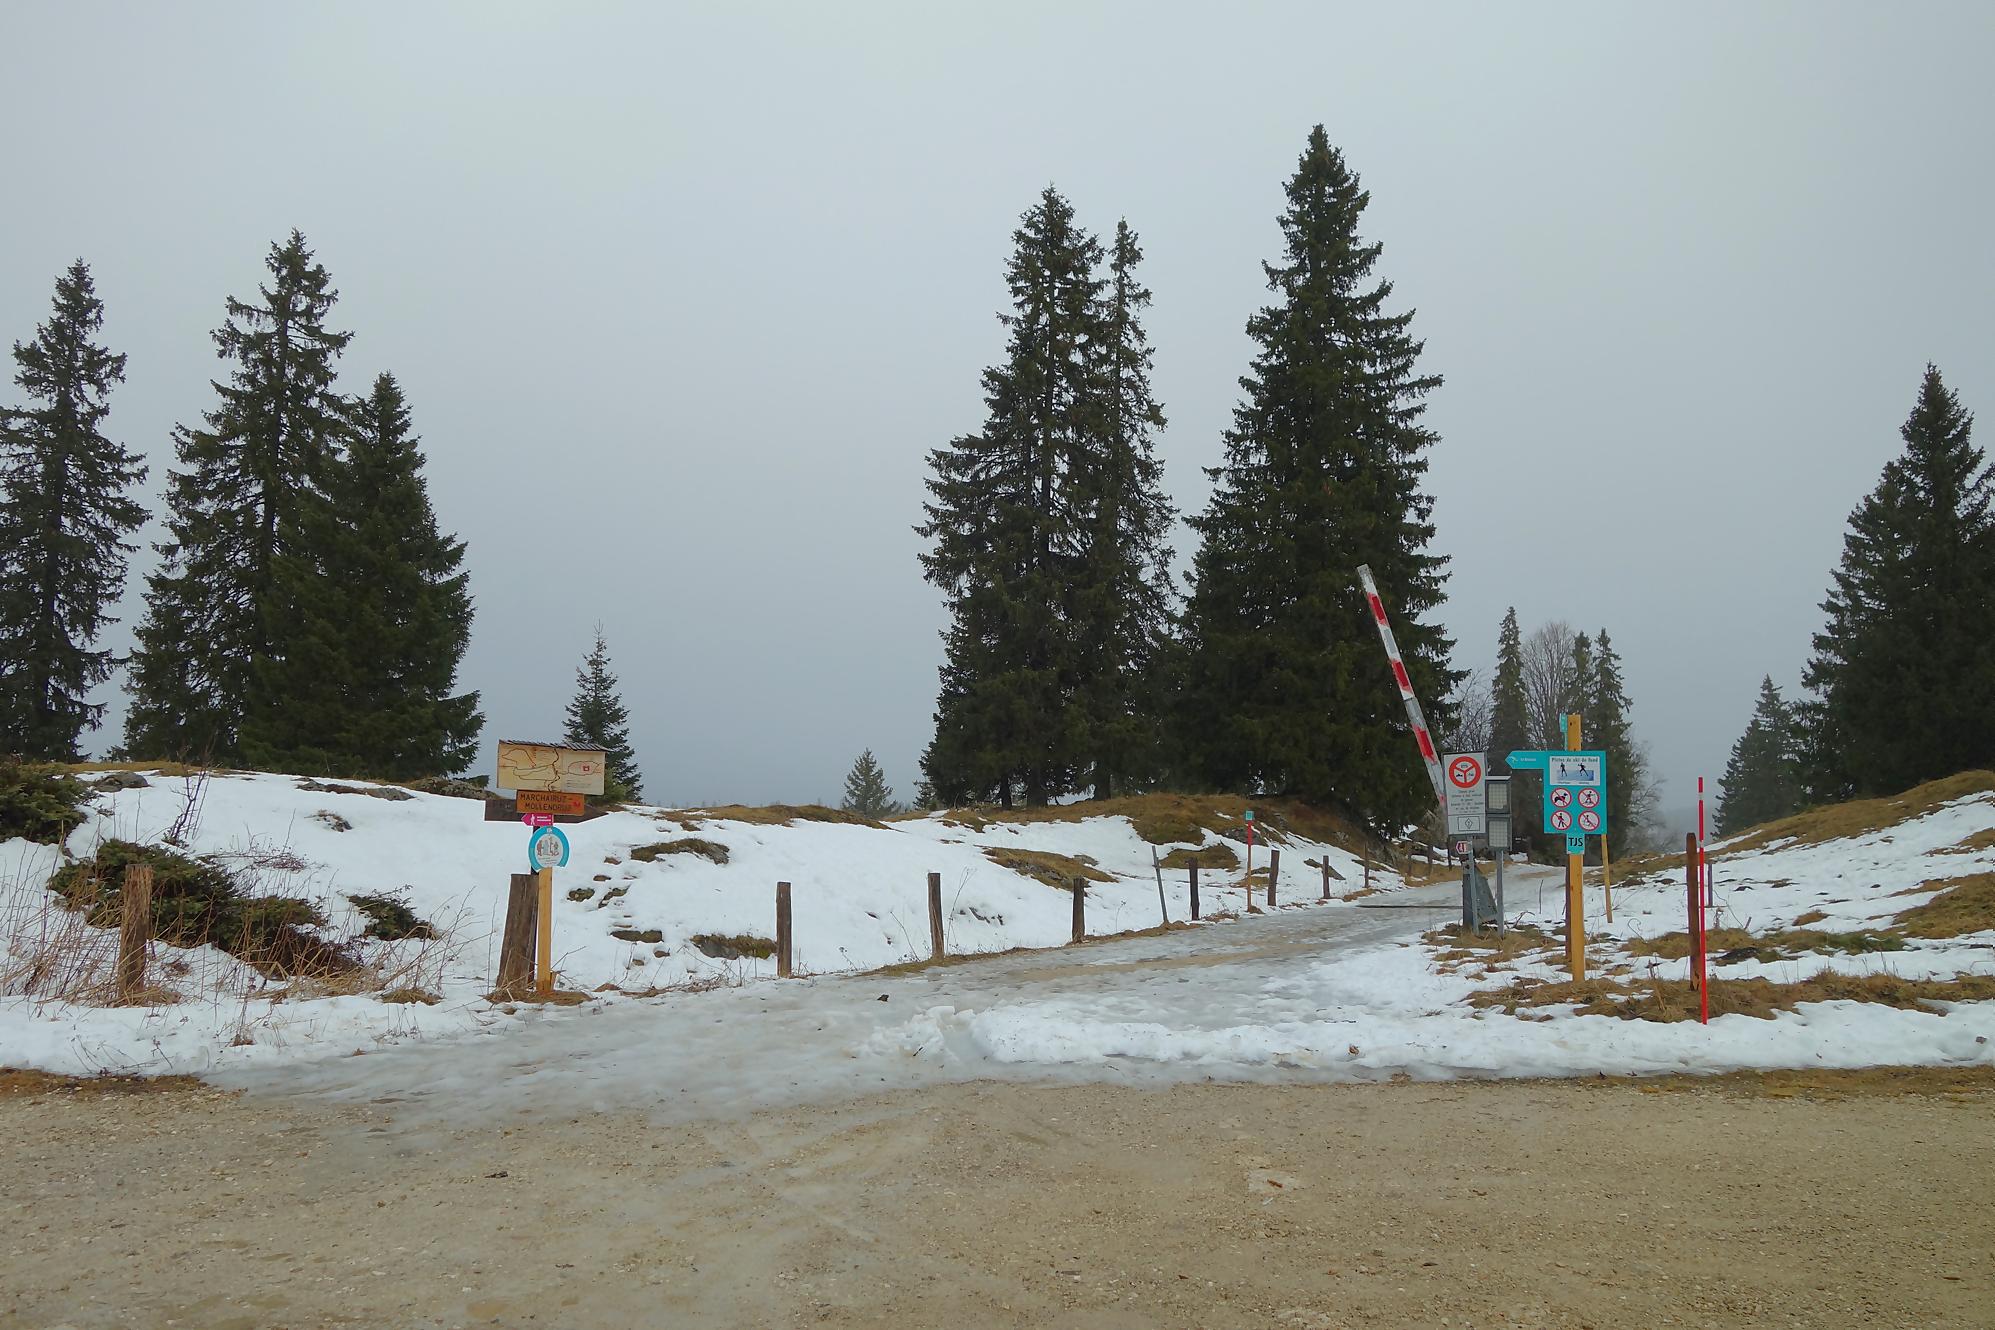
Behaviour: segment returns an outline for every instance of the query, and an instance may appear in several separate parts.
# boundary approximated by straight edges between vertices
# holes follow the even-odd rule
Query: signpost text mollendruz
[[[553,994],[552,946],[553,870],[568,864],[570,849],[567,835],[554,823],[582,821],[600,815],[605,810],[588,805],[585,796],[604,794],[607,753],[603,750],[503,739],[498,744],[496,785],[514,792],[511,800],[487,800],[485,820],[508,820],[515,816],[532,829],[527,845],[528,870],[538,876],[535,987],[542,997]]]

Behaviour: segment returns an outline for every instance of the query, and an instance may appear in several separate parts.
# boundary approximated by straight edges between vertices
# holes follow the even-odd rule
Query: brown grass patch
[[[1241,867],[1241,856],[1229,845],[1222,843],[1197,848],[1183,847],[1174,849],[1160,860],[1160,866],[1165,869],[1187,870],[1195,857],[1201,870],[1215,870],[1228,871]]]
[[[1903,1009],[1925,1009],[1932,1003],[1995,1000],[1995,976],[1963,976],[1948,980],[1908,979],[1886,974],[1853,975],[1823,974],[1804,980],[1778,984],[1765,979],[1710,980],[1710,1015],[1740,1014],[1766,1019],[1804,1003],[1837,1000],[1872,1002]],[[1474,1007],[1499,1009],[1508,1014],[1535,1007],[1572,1004],[1578,1014],[1649,1020],[1666,1023],[1698,1019],[1699,1001],[1695,986],[1686,980],[1592,978],[1580,981],[1541,982],[1527,977],[1501,989],[1474,994],[1467,1000]]]
[[[631,859],[643,862],[654,862],[661,857],[678,854],[691,854],[705,858],[717,865],[724,865],[729,862],[729,850],[723,845],[694,837],[687,837],[634,848],[628,854]]]
[[[1894,930],[1910,937],[1934,939],[1958,937],[1964,934],[1995,929],[1995,873],[1983,873],[1956,879],[1934,881],[1923,885],[1920,890],[1944,889],[1932,900],[1895,915],[1893,924]]]
[[[1901,936],[1866,930],[1838,934],[1798,927],[1759,935],[1740,928],[1709,929],[1705,936],[1707,953],[1713,957],[1736,952],[1754,953],[1734,959],[1787,960],[1806,953],[1861,954],[1904,950],[1905,944]],[[1650,938],[1629,940],[1625,948],[1630,955],[1668,959],[1687,959],[1691,953],[1691,940],[1687,932],[1673,932]]]
[[[442,1000],[437,994],[416,988],[398,988],[379,993],[378,1000],[384,1003],[395,1004],[408,1004],[435,1005]]]
[[[1288,798],[1153,793],[1105,800],[1091,800],[1055,806],[1002,810],[986,806],[946,811],[940,815],[945,823],[981,832],[991,824],[1073,823],[1096,817],[1127,816],[1140,838],[1154,845],[1196,843],[1208,832],[1230,840],[1244,841],[1247,824],[1245,812],[1253,810],[1256,843],[1281,845],[1296,837],[1335,844],[1355,852],[1366,842],[1360,830],[1343,815]]]
[[[1971,834],[1953,846],[1944,847],[1931,851],[1932,854],[1969,854],[1991,849],[1995,849],[1995,828],[1988,828]]]
[[[30,1069],[0,1067],[0,1098],[57,1094],[75,1097],[102,1097],[208,1089],[195,1076],[169,1075],[152,1077],[104,1074],[86,1077],[66,1076]]]
[[[1114,881],[1115,877],[1100,870],[1091,856],[1072,856],[1006,847],[989,847],[984,849],[984,855],[998,865],[1062,890],[1068,889],[1075,878],[1104,882]]]
[[[688,831],[697,830],[703,820],[730,821],[761,825],[786,825],[799,821],[857,825],[885,829],[885,823],[859,813],[817,805],[773,805],[756,807],[726,805],[665,813],[661,816],[678,823]]]
[[[1840,1101],[1845,1099],[1896,1096],[1963,1096],[1995,1093],[1995,1066],[1983,1065],[1967,1067],[1892,1066],[1852,1069],[1805,1069],[1762,1071],[1741,1071],[1710,1075],[1686,1074],[1632,1078],[1644,1093],[1673,1093],[1691,1091],[1712,1091],[1740,1097],[1801,1098]],[[1591,1088],[1626,1087],[1630,1078],[1590,1079],[1575,1082]]]
[[[1854,801],[1812,809],[1753,828],[1721,848],[1724,854],[1745,853],[1784,840],[1806,845],[1872,833],[1927,814],[1952,801],[1980,793],[1995,791],[1995,771],[1969,771],[1918,786],[1896,796]]]
[[[1799,927],[1822,921],[1828,917],[1826,913],[1818,909],[1808,911],[1796,917],[1794,921],[1795,926]]]
[[[1564,941],[1533,925],[1519,925],[1508,927],[1500,938],[1494,925],[1489,925],[1479,934],[1457,923],[1430,930],[1422,939],[1433,946],[1444,948],[1435,959],[1446,965],[1470,960],[1497,961],[1514,959],[1545,949],[1563,950]]]

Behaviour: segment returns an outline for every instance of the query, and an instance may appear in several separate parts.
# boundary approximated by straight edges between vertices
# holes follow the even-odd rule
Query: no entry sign
[[[1449,836],[1480,836],[1486,833],[1486,806],[1484,786],[1486,775],[1485,753],[1448,753],[1443,760],[1444,783]]]

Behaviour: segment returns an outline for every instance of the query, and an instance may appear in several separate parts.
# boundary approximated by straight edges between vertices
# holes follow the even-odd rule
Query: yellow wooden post
[[[553,887],[552,868],[543,867],[538,870],[538,918],[536,988],[541,997],[551,996],[553,992],[552,941]]]
[[[1576,982],[1585,979],[1585,940],[1583,916],[1583,890],[1582,886],[1583,854],[1569,854],[1567,881],[1567,950],[1571,978]],[[1569,713],[1567,717],[1567,751],[1580,751],[1582,736],[1580,713]]]

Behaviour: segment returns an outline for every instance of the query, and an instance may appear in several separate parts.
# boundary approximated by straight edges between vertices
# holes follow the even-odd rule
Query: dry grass
[[[1804,1003],[1840,1000],[1870,1002],[1903,1009],[1923,1009],[1933,1003],[1995,1000],[1995,976],[1963,976],[1949,980],[1909,979],[1887,974],[1851,975],[1825,973],[1803,980],[1779,984],[1762,978],[1710,981],[1710,1015],[1738,1014],[1766,1019]],[[1699,1001],[1695,986],[1686,980],[1592,978],[1587,980],[1546,982],[1525,977],[1504,988],[1472,994],[1469,1005],[1515,1014],[1529,1008],[1571,1004],[1580,1015],[1599,1015],[1667,1023],[1698,1019]]]
[[[1847,1099],[1901,1096],[1962,1096],[1995,1093],[1995,1064],[1966,1067],[1891,1066],[1850,1069],[1809,1069],[1735,1072],[1711,1075],[1677,1075],[1635,1078],[1643,1093],[1716,1092],[1732,1096],[1762,1098],[1802,1098],[1838,1101]],[[1593,1078],[1572,1083],[1595,1088],[1627,1086],[1628,1078]]]
[[[1794,928],[1772,933],[1756,934],[1740,928],[1717,928],[1705,932],[1706,952],[1713,957],[1735,953],[1752,953],[1732,958],[1767,960],[1791,959],[1807,953],[1854,954],[1904,950],[1905,944],[1901,936],[1865,930],[1836,934],[1804,928]],[[1693,949],[1688,932],[1671,932],[1652,938],[1630,939],[1625,948],[1630,955],[1663,959],[1687,959]]]
[[[1797,928],[1825,920],[1829,916],[1822,910],[1811,910],[1795,917],[1794,923]]]
[[[1971,854],[1995,848],[1995,828],[1987,828],[1969,835],[1955,845],[1932,850],[1931,854]]]
[[[755,807],[727,805],[660,813],[661,819],[675,822],[688,831],[698,830],[704,821],[730,821],[761,825],[786,825],[799,821],[855,825],[884,829],[885,823],[859,813],[817,805],[774,805]]]
[[[1160,866],[1166,870],[1187,870],[1195,858],[1201,870],[1232,870],[1241,866],[1241,858],[1230,845],[1221,843],[1197,848],[1183,847],[1174,849],[1160,859]]]
[[[1803,846],[1873,833],[1932,812],[1950,802],[1976,794],[1995,792],[1995,772],[1972,771],[1924,784],[1896,796],[1854,801],[1817,808],[1753,828],[1722,847],[1726,854],[1745,853],[1787,840]]]
[[[1197,843],[1208,832],[1226,839],[1244,842],[1248,824],[1244,813],[1253,810],[1256,843],[1281,845],[1296,837],[1335,844],[1358,854],[1367,841],[1357,827],[1342,815],[1289,798],[1155,793],[1104,800],[1090,800],[1054,806],[1002,810],[986,806],[946,811],[940,816],[945,823],[981,832],[991,824],[1076,823],[1093,817],[1128,817],[1138,837],[1154,845]]]
[[[713,959],[733,960],[747,957],[766,959],[775,957],[776,945],[772,939],[746,934],[728,935],[705,933],[692,935],[688,940],[702,953]],[[656,942],[660,938],[653,936],[641,940]]]
[[[1966,934],[1995,929],[1995,873],[1984,873],[1926,883],[1919,890],[1945,889],[1932,900],[1895,915],[1893,930],[1909,937],[1932,939],[1957,937]]]
[[[1076,878],[1102,882],[1115,881],[1114,877],[1096,867],[1096,862],[1091,856],[1072,856],[1006,847],[990,847],[983,850],[984,855],[999,866],[1063,890],[1068,889]]]
[[[111,1097],[193,1090],[203,1090],[218,1096],[229,1092],[214,1091],[192,1075],[170,1075],[153,1077],[105,1074],[83,1077],[59,1075],[37,1070],[0,1067],[0,1098],[58,1095],[77,1098]]]
[[[653,862],[664,856],[679,854],[691,854],[705,858],[717,865],[724,865],[729,862],[729,852],[726,846],[692,836],[679,839],[633,848],[628,856],[632,859],[643,862]]]
[[[1494,925],[1488,926],[1479,934],[1456,923],[1428,931],[1422,940],[1441,949],[1434,958],[1441,964],[1457,964],[1472,960],[1494,962],[1513,960],[1547,950],[1563,951],[1564,940],[1531,924],[1508,927],[1500,938]]]

